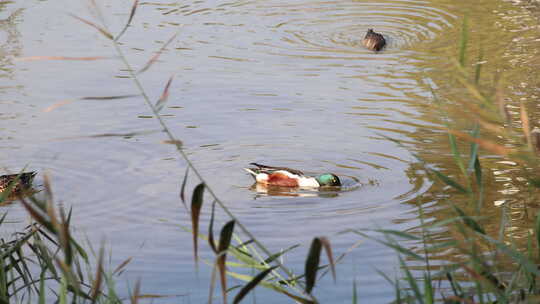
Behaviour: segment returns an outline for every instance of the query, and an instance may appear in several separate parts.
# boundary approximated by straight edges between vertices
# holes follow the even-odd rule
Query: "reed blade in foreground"
[[[270,268],[269,268],[261,272],[256,276],[241,289],[235,297],[233,301],[233,304],[235,304],[240,303],[245,296],[253,289],[272,271],[278,267],[279,266],[275,266]]]
[[[193,243],[194,247],[193,249],[194,255],[194,259],[197,266],[198,259],[198,239],[199,217],[203,202],[204,188],[205,187],[204,183],[199,183],[195,188],[192,195],[191,210],[192,229],[193,239]]]
[[[227,251],[230,245],[235,225],[235,221],[231,220],[223,226],[220,235],[220,239],[218,247],[219,256],[217,261],[217,265],[220,273],[220,277],[222,288],[223,303],[225,304],[227,303],[226,290],[227,292],[226,277],[226,261]]]

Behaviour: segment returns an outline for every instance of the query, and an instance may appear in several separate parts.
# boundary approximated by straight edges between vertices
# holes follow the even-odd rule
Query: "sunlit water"
[[[150,70],[139,76],[148,94],[156,101],[170,76],[176,74],[167,106],[162,112],[169,127],[184,143],[186,152],[212,188],[238,218],[271,250],[277,251],[297,243],[305,245],[287,255],[284,262],[301,274],[308,244],[314,236],[327,235],[338,255],[360,239],[357,235],[336,233],[351,228],[409,229],[418,225],[415,200],[432,187],[409,151],[380,136],[385,134],[439,154],[440,140],[430,131],[431,120],[427,118],[431,93],[419,84],[429,82],[430,73],[448,64],[442,58],[456,55],[462,13],[467,12],[475,32],[492,31],[492,27],[514,13],[523,23],[525,12],[509,3],[457,3],[453,1],[270,1],[141,2],[132,26],[120,41],[130,63],[139,69],[177,30],[180,34]],[[24,167],[51,174],[56,201],[73,208],[75,228],[93,241],[106,240],[113,253],[113,266],[131,256],[135,257],[122,278],[132,283],[141,277],[144,293],[184,296],[173,299],[160,299],[153,302],[202,303],[207,298],[209,267],[202,265],[194,276],[191,236],[178,227],[191,225],[178,195],[186,165],[170,145],[161,144],[165,134],[158,132],[126,137],[87,138],[95,134],[160,130],[141,97],[120,100],[76,101],[45,113],[46,108],[61,101],[90,96],[108,96],[138,93],[109,42],[93,29],[66,15],[67,11],[94,20],[85,1],[10,1],[0,4],[0,106],[0,166],[13,173]],[[350,303],[352,282],[356,278],[360,296],[373,304],[392,299],[392,288],[375,272],[375,268],[393,274],[396,266],[395,252],[367,241],[349,254],[339,267],[336,286],[326,277],[315,292],[323,303]],[[252,179],[241,169],[254,161],[271,165],[287,166],[314,173],[332,172],[358,183],[331,195],[268,195],[252,189]],[[109,26],[118,33],[128,17],[131,1],[102,1],[101,9]],[[369,27],[387,36],[388,47],[378,54],[364,49],[359,42]],[[111,59],[96,61],[15,61],[16,56],[105,56]],[[500,36],[483,34],[482,43],[494,51],[516,35],[500,26]],[[17,221],[27,217],[18,204],[3,208]],[[259,291],[258,302],[273,303],[267,292]],[[190,178],[188,190],[197,183]],[[202,255],[210,256],[205,246]]]

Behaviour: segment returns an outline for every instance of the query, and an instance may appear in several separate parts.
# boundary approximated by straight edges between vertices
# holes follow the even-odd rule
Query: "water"
[[[418,225],[416,201],[438,210],[432,194],[441,190],[429,182],[411,152],[381,137],[381,133],[399,139],[444,169],[454,168],[444,155],[447,150],[446,134],[430,127],[442,124],[432,109],[431,92],[422,83],[431,83],[442,96],[454,97],[464,93],[446,89],[454,83],[444,75],[456,55],[462,15],[467,11],[476,45],[482,45],[488,57],[487,74],[501,68],[516,83],[528,84],[511,91],[512,96],[533,96],[535,78],[523,71],[522,65],[534,55],[536,21],[526,10],[509,2],[425,1],[268,1],[141,2],[132,25],[120,41],[130,63],[138,69],[178,30],[179,35],[152,68],[139,77],[151,99],[157,100],[170,76],[175,74],[168,103],[162,112],[164,120],[185,145],[186,152],[216,193],[249,229],[274,252],[300,242],[304,246],[287,255],[286,262],[300,274],[309,243],[314,236],[325,235],[331,239],[336,254],[340,254],[360,239],[355,234],[336,235],[347,228],[369,228],[410,229]],[[119,281],[142,279],[143,293],[183,296],[154,300],[160,303],[201,303],[207,298],[209,267],[201,264],[198,276],[194,275],[191,236],[178,227],[191,225],[178,197],[185,164],[170,145],[160,144],[165,137],[141,97],[104,101],[78,100],[45,113],[47,108],[61,101],[90,96],[109,96],[139,93],[107,40],[96,31],[67,15],[66,11],[96,21],[85,1],[27,1],[20,3],[7,1],[0,4],[0,110],[0,161],[5,171],[16,172],[24,167],[51,174],[56,201],[73,208],[76,231],[94,241],[105,239],[113,254],[113,266],[131,256],[135,258]],[[391,288],[373,269],[394,273],[397,264],[394,252],[367,240],[352,251],[338,268],[338,284],[326,277],[315,293],[323,303],[350,303],[353,277],[357,279],[360,295],[374,303],[392,300]],[[286,196],[260,195],[251,189],[252,179],[241,169],[251,162],[292,167],[314,173],[331,172],[359,180],[362,186],[330,196]],[[131,1],[101,1],[101,9],[112,32],[119,32],[128,17]],[[369,27],[388,37],[387,50],[377,54],[364,49],[359,42]],[[32,56],[109,57],[99,61],[18,61],[13,58]],[[4,207],[12,219],[24,220],[27,216],[17,203]],[[90,134],[123,133],[150,131],[141,135],[91,138]],[[258,302],[271,303],[268,292],[259,291]],[[524,40],[520,49],[511,45],[516,36]],[[197,182],[191,179],[187,189],[192,189]],[[203,256],[209,256],[208,248],[203,245]],[[502,198],[488,198],[491,203]]]

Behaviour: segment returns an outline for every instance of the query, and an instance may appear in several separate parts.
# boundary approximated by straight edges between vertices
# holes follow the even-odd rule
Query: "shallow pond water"
[[[274,251],[299,243],[305,245],[288,254],[285,262],[300,273],[309,242],[314,236],[327,235],[339,255],[360,239],[356,236],[336,233],[351,228],[409,229],[418,226],[415,199],[434,190],[410,151],[380,136],[387,134],[427,153],[441,156],[443,139],[429,127],[440,123],[430,118],[430,92],[420,83],[442,84],[447,61],[440,59],[456,56],[462,15],[467,12],[478,39],[494,57],[494,66],[503,66],[509,75],[519,74],[520,51],[508,52],[507,44],[518,35],[533,42],[529,34],[534,22],[523,8],[504,1],[416,1],[412,0],[364,1],[141,1],[134,22],[120,41],[130,63],[138,69],[177,31],[180,35],[140,79],[151,98],[157,101],[170,75],[175,74],[167,106],[161,112],[167,125],[184,143],[185,150],[208,183],[236,216],[266,245]],[[110,43],[97,32],[66,14],[71,13],[95,20],[86,1],[31,1],[0,3],[0,166],[12,173],[24,167],[51,174],[56,201],[73,207],[76,230],[95,241],[105,238],[113,254],[113,266],[133,255],[134,259],[122,277],[133,283],[140,276],[145,293],[183,296],[153,300],[157,303],[199,303],[206,300],[210,267],[202,266],[195,276],[190,235],[178,226],[189,226],[189,218],[178,197],[186,165],[170,145],[160,144],[166,138],[140,97],[115,100],[77,100],[46,112],[47,108],[62,101],[85,97],[137,94],[137,90]],[[315,294],[325,303],[350,303],[352,282],[355,277],[362,297],[375,304],[392,299],[392,289],[374,269],[393,273],[397,264],[394,251],[366,241],[348,255],[339,268],[336,286],[326,277]],[[291,167],[314,173],[332,172],[360,183],[334,195],[277,195],[251,190],[252,179],[241,169],[252,162]],[[118,33],[128,17],[131,1],[99,1],[108,26]],[[363,48],[359,42],[369,27],[388,37],[388,47],[376,54]],[[31,56],[108,57],[97,61],[48,60],[26,61],[15,58]],[[17,203],[4,207],[12,219],[24,220],[25,214]],[[141,131],[140,135],[91,138],[96,134],[122,134]],[[261,289],[258,301],[274,304]],[[188,190],[196,184],[189,180]]]

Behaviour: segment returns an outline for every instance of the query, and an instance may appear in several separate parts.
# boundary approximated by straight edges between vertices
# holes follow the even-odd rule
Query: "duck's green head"
[[[320,186],[341,186],[341,183],[339,177],[334,174],[328,173],[324,173],[326,174],[319,175],[316,179]]]

